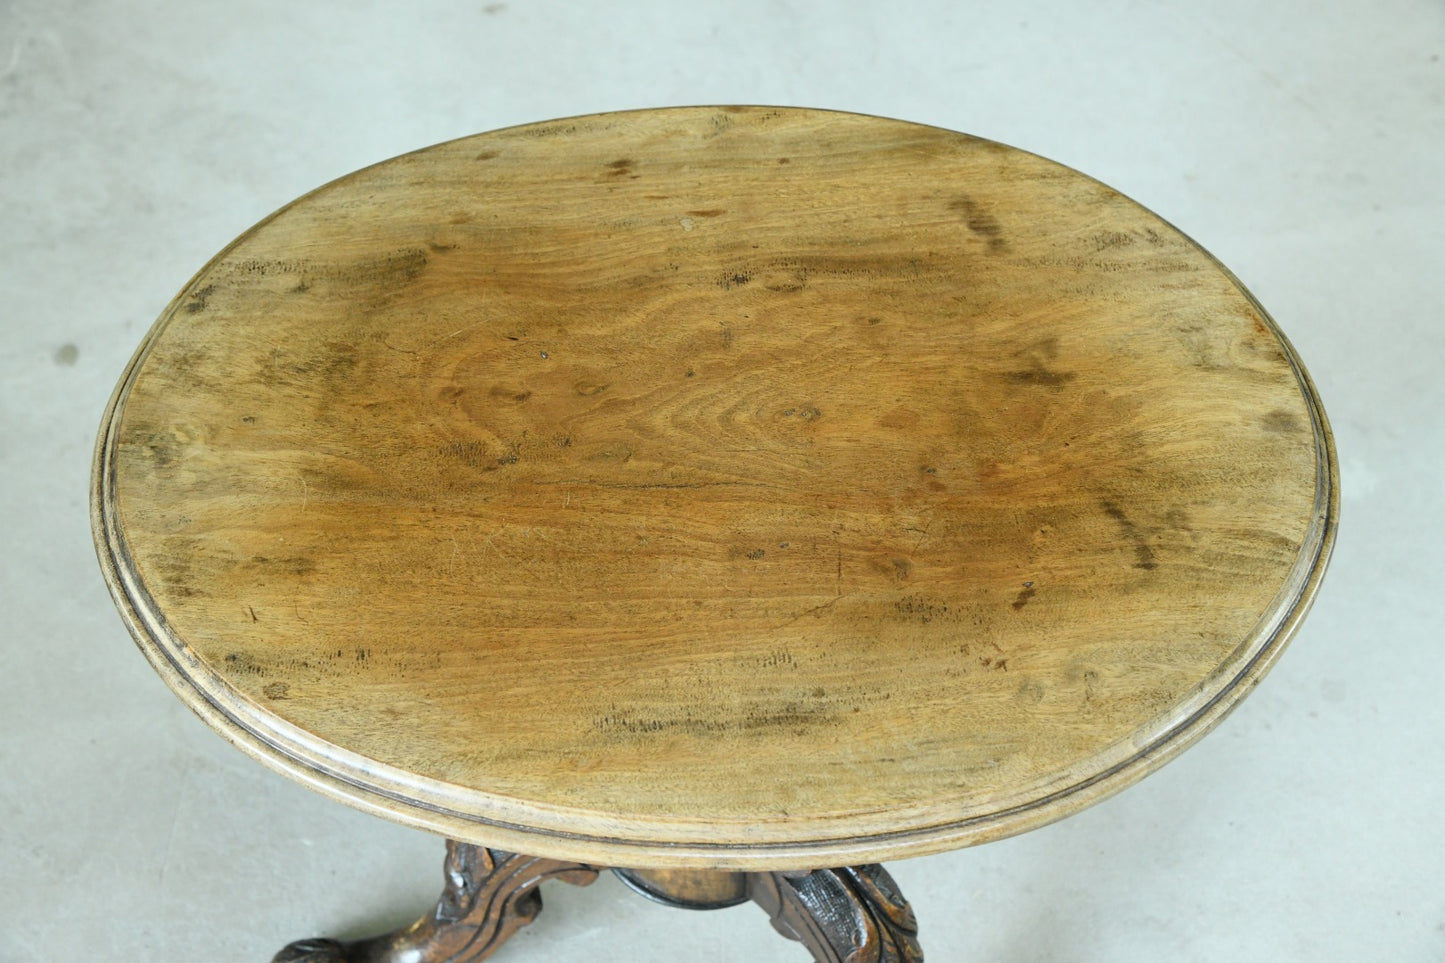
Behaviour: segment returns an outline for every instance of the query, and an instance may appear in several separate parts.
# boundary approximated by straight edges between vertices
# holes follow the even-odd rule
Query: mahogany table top
[[[1138,779],[1206,732],[1272,665],[1309,606],[1334,539],[1338,480],[1328,426],[1310,380],[1278,328],[1228,271],[1170,224],[1102,184],[1053,162],[988,141],[901,121],[795,108],[688,108],[599,115],[502,130],[436,146],[356,172],[305,196],[250,230],[203,268],[159,318],[118,387],[98,440],[93,513],[103,568],[135,638],[161,674],[211,724],[261,760],[351,804],[466,841],[607,865],[795,868],[851,864],[972,844],[1055,820]]]

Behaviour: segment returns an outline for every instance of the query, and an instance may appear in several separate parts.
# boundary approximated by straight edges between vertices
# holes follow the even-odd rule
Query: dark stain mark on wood
[[[1007,250],[1008,244],[1003,235],[1002,227],[995,217],[973,199],[965,195],[957,198],[949,204],[949,209],[962,215],[968,229],[973,233],[985,239],[990,253],[1001,253]]]
[[[427,246],[430,251],[434,253],[443,253],[455,250],[458,246],[455,244],[444,244],[428,241]]]
[[[1012,384],[1024,386],[1036,386],[1054,389],[1060,389],[1077,379],[1077,374],[1072,372],[1060,372],[1049,369],[1041,362],[1036,362],[1032,368],[1007,372],[1005,377]]]
[[[757,269],[752,269],[748,272],[767,290],[780,293],[790,293],[803,290],[807,286],[815,268],[827,271],[830,263],[822,259],[811,259],[806,263],[800,258],[782,258],[773,260]],[[849,277],[857,274],[860,270],[851,265],[836,265],[837,270],[831,272],[834,276]]]
[[[895,558],[891,560],[894,579],[900,583],[907,581],[911,576],[913,567],[911,561],[905,558]]]
[[[232,652],[226,655],[225,660],[228,672],[257,677],[264,677],[268,673],[262,666],[257,663],[254,657],[248,654]]]
[[[474,156],[474,160],[479,161],[485,161],[493,159],[499,156],[500,152],[495,150],[484,150],[479,152]]]
[[[356,267],[363,279],[384,286],[397,285],[414,280],[424,271],[429,262],[428,253],[418,248],[401,250],[401,251],[360,262]]]
[[[413,280],[423,272],[429,261],[427,250],[419,247],[409,247],[378,255],[337,262],[331,262],[310,258],[248,258],[227,266],[228,273],[247,278],[262,278],[294,276],[298,278],[298,286],[304,285],[308,290],[316,280],[350,285],[363,284],[375,285],[380,291]],[[187,306],[187,310],[194,312],[204,309],[204,300],[214,292],[215,285],[209,285],[192,295],[203,302],[197,307]]]
[[[1286,434],[1298,432],[1301,426],[1299,418],[1290,412],[1281,409],[1268,412],[1261,421],[1265,430],[1273,433]]]
[[[898,600],[894,604],[895,611],[906,620],[928,624],[935,621],[954,620],[955,616],[948,604],[938,601],[928,599],[915,593]]]
[[[186,312],[191,313],[198,313],[206,309],[209,299],[214,293],[217,287],[213,284],[209,284],[199,289],[192,294],[186,305]]]
[[[771,653],[760,661],[759,665],[763,668],[796,667],[796,663],[790,652],[786,649],[778,649]]]
[[[710,209],[690,210],[685,213],[692,216],[706,218],[711,218],[719,216],[727,212],[725,209],[715,208]]]
[[[195,574],[192,569],[191,561],[187,551],[191,546],[181,541],[169,555],[157,561],[158,575],[169,592],[180,598],[186,599],[206,595],[195,587]],[[182,524],[188,524],[190,519],[182,519]]]
[[[629,158],[621,158],[611,162],[606,165],[609,169],[607,173],[607,177],[637,179],[640,175],[636,174],[634,170],[634,161]]]
[[[578,129],[578,125],[574,123],[569,124],[559,123],[543,123],[516,128],[512,132],[514,136],[541,139],[551,137],[562,137],[576,133]]]
[[[1033,582],[1025,582],[1022,589],[1012,604],[1012,608],[1016,611],[1021,611],[1036,594]]]
[[[253,623],[259,622],[259,618],[257,616],[253,606],[247,605],[247,611],[250,618]]]
[[[800,734],[813,727],[827,722],[832,716],[826,704],[810,703],[805,695],[795,700],[776,705],[755,704],[744,707],[740,714],[730,719],[707,715],[682,706],[676,715],[633,713],[613,707],[611,712],[593,719],[592,730],[601,733],[625,733],[642,736],[666,732],[693,735],[715,735],[721,733],[746,734],[785,730]]]
[[[519,404],[527,401],[533,395],[530,390],[508,387],[499,385],[490,389],[489,395],[494,398]]]
[[[1075,373],[1056,371],[1049,363],[1056,361],[1060,354],[1059,339],[1055,337],[1048,337],[1033,344],[1018,353],[1019,360],[1027,362],[1027,366],[1007,373],[1005,377],[1012,384],[1024,386],[1033,386],[1060,389],[1078,378]]]
[[[144,438],[141,443],[142,449],[157,467],[166,467],[174,462],[174,446],[178,443],[178,439],[172,434],[161,432],[153,432]]]
[[[1107,231],[1094,235],[1093,240],[1096,252],[1104,250],[1132,245],[1137,239],[1131,234],[1118,231]]]
[[[1149,543],[1147,534],[1136,525],[1117,504],[1106,500],[1101,503],[1104,512],[1117,523],[1124,535],[1133,543],[1136,560],[1133,567],[1151,571],[1159,566],[1153,550]]]

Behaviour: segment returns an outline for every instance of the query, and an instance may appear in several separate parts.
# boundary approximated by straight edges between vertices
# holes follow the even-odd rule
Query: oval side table
[[[129,629],[158,672],[213,728],[260,761],[346,804],[449,838],[444,892],[434,912],[406,930],[367,940],[294,942],[277,961],[481,960],[540,909],[540,881],[589,882],[604,865],[652,898],[696,908],[754,900],[820,961],[921,961],[913,913],[878,861],[976,844],[1055,821],[1140,779],[1205,733],[1263,677],[1305,615],[1333,544],[1339,502],[1331,435],[1311,381],[1280,331],[1232,275],[1174,227],[1106,186],[1046,159],[959,133],[873,117],[803,109],[685,108],[598,115],[507,129],[443,144],[361,170],[310,193],[248,231],[201,270],[157,320],[115,391],[97,443],[92,516],[101,565]]]

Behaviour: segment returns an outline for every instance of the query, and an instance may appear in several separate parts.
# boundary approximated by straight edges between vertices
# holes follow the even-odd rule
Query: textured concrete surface
[[[108,599],[91,550],[86,503],[92,440],[106,397],[148,324],[194,271],[236,234],[299,193],[355,168],[438,140],[521,122],[622,107],[727,102],[823,106],[895,116],[985,135],[1077,166],[1152,207],[1210,248],[1250,286],[1290,335],[1314,375],[1333,420],[1344,474],[1343,526],[1333,567],[1312,616],[1274,673],[1216,733],[1144,783],[1080,815],[1022,838],[892,866],[919,913],[930,961],[1445,960],[1445,721],[1442,580],[1445,237],[1445,8],[1436,2],[1316,3],[662,3],[78,2],[74,0],[0,0],[0,496],[5,548],[0,575],[0,960],[263,960],[288,939],[319,933],[350,935],[404,921],[431,903],[440,882],[441,842],[335,805],[248,760],[187,713],[136,653]],[[803,951],[777,938],[752,907],[698,915],[650,905],[610,879],[588,889],[554,886],[544,915],[493,959],[799,960]]]

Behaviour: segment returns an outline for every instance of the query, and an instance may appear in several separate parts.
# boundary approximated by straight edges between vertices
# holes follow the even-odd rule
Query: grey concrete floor
[[[1445,960],[1445,591],[1445,431],[1445,102],[1445,9],[1439,2],[898,3],[443,3],[0,0],[0,614],[0,960],[265,960],[286,940],[318,933],[350,935],[403,921],[428,906],[440,884],[441,841],[335,805],[246,759],[189,714],[136,653],[101,583],[88,532],[87,483],[93,435],[109,391],[149,323],[192,273],[236,234],[296,195],[352,169],[433,142],[504,125],[608,109],[692,103],[791,103],[872,112],[968,131],[1036,151],[1095,175],[1168,217],[1228,263],[1274,314],[1310,367],[1333,420],[1344,474],[1343,524],[1334,563],[1313,614],[1276,670],[1216,733],[1145,782],[1078,816],[1016,839],[891,867],[914,901],[931,961]],[[493,959],[799,960],[752,907],[699,915],[655,907],[608,879],[588,889],[551,888],[546,913]]]

